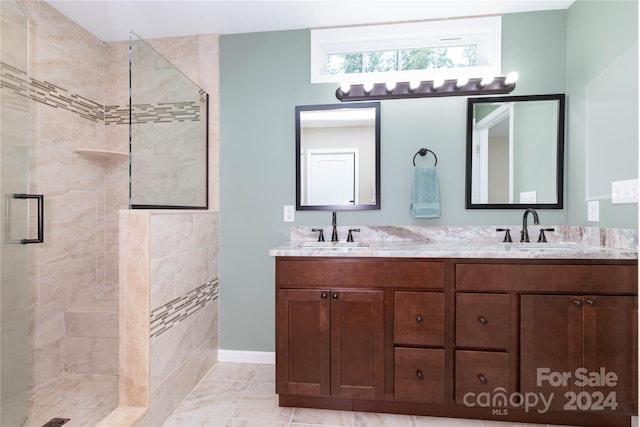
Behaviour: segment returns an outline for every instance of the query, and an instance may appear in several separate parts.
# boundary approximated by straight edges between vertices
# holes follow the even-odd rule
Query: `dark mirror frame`
[[[466,209],[524,209],[528,207],[533,207],[537,209],[563,209],[564,157],[565,121],[565,94],[547,94],[545,95],[532,95],[516,96],[469,98],[467,103],[466,144],[466,170],[465,189]],[[474,105],[482,103],[511,102],[522,102],[525,101],[558,101],[558,113],[556,173],[556,187],[557,203],[531,203],[527,204],[517,203],[499,203],[489,204],[472,203],[472,173],[473,143],[472,139],[473,135],[473,129]]]
[[[380,112],[380,102],[368,102],[364,103],[330,104],[295,106],[295,136],[296,140],[295,147],[296,169],[296,210],[323,210],[336,211],[359,210],[379,210],[381,205],[380,182]],[[301,132],[300,113],[304,111],[330,110],[345,109],[353,109],[356,108],[373,108],[375,111],[375,182],[376,204],[356,204],[334,205],[301,205],[302,196],[301,187],[301,165],[299,152],[301,152]]]

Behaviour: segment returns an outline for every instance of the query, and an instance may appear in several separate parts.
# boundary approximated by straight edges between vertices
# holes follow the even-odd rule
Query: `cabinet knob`
[[[335,300],[339,299],[338,298],[338,294],[337,293],[333,293],[332,295],[332,299]]]
[[[574,300],[573,303],[578,307],[583,307],[583,301],[581,300]]]
[[[424,378],[424,376],[421,370],[417,370],[416,372],[416,376],[418,380],[423,380]]]
[[[486,326],[488,323],[488,318],[487,320],[484,316],[480,316],[479,315],[478,320],[483,326]]]
[[[488,383],[488,379],[482,374],[479,374],[478,377],[479,382],[484,385],[486,385]]]
[[[323,299],[327,299],[328,297],[327,293],[326,292],[322,292],[321,297]]]
[[[596,300],[592,299],[587,299],[586,302],[591,306],[595,306],[596,304]]]
[[[416,322],[418,323],[422,323],[424,322],[424,318],[420,315],[417,315],[416,318]]]

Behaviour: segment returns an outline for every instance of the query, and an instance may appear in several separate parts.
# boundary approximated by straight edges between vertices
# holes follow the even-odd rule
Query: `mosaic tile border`
[[[201,107],[196,101],[186,101],[184,102],[166,102],[154,104],[133,104],[132,109],[131,116],[133,124],[160,123],[167,123],[191,121],[196,122],[200,122],[201,111]],[[105,109],[105,124],[129,124],[129,108],[120,106],[107,106]]]
[[[219,288],[218,277],[211,281],[191,291],[186,294],[171,301],[166,304],[151,311],[150,322],[150,337],[154,338],[159,336],[207,305],[218,298]]]
[[[106,125],[128,125],[130,119],[129,106],[121,106],[117,105],[105,106],[47,81],[42,81],[31,77],[27,85],[27,73],[4,62],[0,62],[0,83],[3,88],[8,88],[15,94],[21,96],[29,96],[34,101],[55,108],[67,110],[95,123],[102,122]],[[154,104],[133,105],[132,114],[134,124],[151,123],[167,123],[191,121],[200,121],[201,113],[201,105],[195,101],[186,101],[182,102],[166,102]]]

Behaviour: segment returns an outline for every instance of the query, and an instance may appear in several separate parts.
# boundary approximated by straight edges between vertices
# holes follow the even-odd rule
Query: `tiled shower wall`
[[[118,211],[128,207],[128,156],[106,156],[76,153],[78,149],[102,149],[128,152],[128,121],[119,121],[119,116],[128,115],[128,42],[103,43],[42,1],[18,0],[30,19],[31,146],[30,191],[45,195],[45,244],[31,246],[30,292],[30,328],[31,388],[49,381],[66,371],[66,354],[76,349],[65,347],[65,310],[105,300],[117,301],[119,292]],[[210,158],[209,209],[218,209],[218,198],[217,63],[217,35],[158,40],[156,48],[210,94]],[[118,366],[110,359],[117,357],[113,351],[104,352],[105,343],[98,339],[82,340],[82,345],[92,356],[96,365]]]
[[[200,212],[168,213],[164,211],[122,211],[120,225],[121,283],[123,287],[120,297],[120,334],[121,338],[120,367],[120,406],[147,408],[147,413],[138,426],[160,426],[213,365],[217,359],[218,338],[217,329],[218,303],[218,215],[214,212]]]

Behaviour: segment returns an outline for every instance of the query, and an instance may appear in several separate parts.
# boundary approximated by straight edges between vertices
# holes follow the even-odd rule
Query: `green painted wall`
[[[568,171],[568,224],[575,225],[605,226],[624,228],[637,228],[638,220],[637,204],[613,205],[611,201],[611,181],[638,179],[638,1],[594,1],[578,0],[569,8],[567,16],[567,59],[568,129],[569,141],[567,152],[570,167]],[[600,210],[600,223],[587,223],[587,204],[588,200],[599,200]]]
[[[294,107],[298,105],[338,103],[334,95],[336,84],[309,84],[309,33],[305,30],[220,36],[220,100],[221,110],[220,187],[220,273],[221,293],[220,316],[220,348],[225,349],[256,351],[274,351],[274,260],[268,256],[269,249],[288,240],[290,225],[329,225],[331,218],[328,211],[296,211],[295,223],[283,223],[283,205],[295,205]],[[338,225],[467,225],[520,224],[523,213],[513,210],[464,210],[466,97],[382,101],[381,112],[381,194],[381,211],[338,212]],[[519,71],[520,77],[515,94],[566,93],[567,11],[549,11],[507,15],[503,17],[503,71]],[[437,152],[441,195],[442,217],[436,220],[414,220],[409,213],[413,156],[421,146]],[[540,215],[542,224],[567,224],[569,214],[566,210],[541,210]],[[572,191],[574,183],[569,183],[568,192]]]

